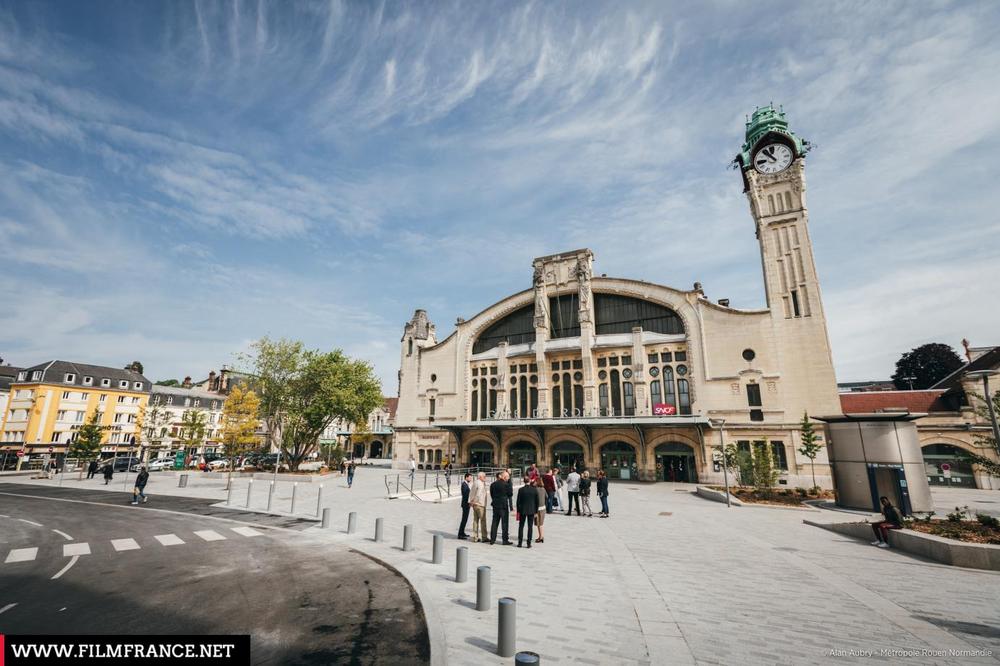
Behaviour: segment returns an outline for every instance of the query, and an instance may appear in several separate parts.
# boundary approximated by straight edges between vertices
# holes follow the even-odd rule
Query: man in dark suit
[[[529,479],[527,483],[519,489],[516,503],[519,519],[517,547],[522,547],[525,523],[527,523],[527,548],[532,548],[533,529],[535,518],[539,510],[539,499],[536,487],[537,479]]]
[[[465,540],[469,538],[465,531],[470,511],[470,505],[469,501],[471,488],[471,481],[472,477],[471,473],[466,473],[461,486],[462,499],[461,500],[462,516],[458,532],[458,539]]]
[[[512,491],[508,491],[507,472],[501,472],[490,487],[490,492],[493,515],[490,538],[490,545],[495,544],[498,528],[502,524],[502,545],[513,545],[509,538],[509,516]]]

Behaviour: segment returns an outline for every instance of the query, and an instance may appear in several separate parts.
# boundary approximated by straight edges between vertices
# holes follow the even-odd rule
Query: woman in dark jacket
[[[536,515],[539,509],[538,493],[535,484],[536,480],[529,480],[525,485],[520,488],[517,494],[516,508],[518,513],[519,526],[518,529],[518,541],[517,546],[522,547],[525,523],[527,523],[528,528],[527,543],[527,547],[531,548],[533,533],[533,527]]]
[[[105,485],[109,484],[113,477],[113,463],[109,461],[103,468],[103,474],[105,481]]]
[[[608,480],[604,471],[601,469],[598,473],[597,484],[597,494],[601,501],[602,506],[602,510],[600,517],[606,518],[609,517],[608,499]]]

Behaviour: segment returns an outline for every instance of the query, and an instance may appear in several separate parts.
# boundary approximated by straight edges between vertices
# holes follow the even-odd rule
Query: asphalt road
[[[316,541],[287,527],[279,530],[265,524],[289,519],[237,513],[242,523],[215,519],[195,513],[174,514],[148,508],[182,510],[181,504],[196,512],[209,502],[179,498],[155,498],[147,505],[133,507],[99,492],[105,501],[96,503],[89,492],[0,484],[0,633],[113,634],[251,634],[254,664],[417,664],[429,662],[429,642],[423,612],[415,592],[398,573],[354,551]]]

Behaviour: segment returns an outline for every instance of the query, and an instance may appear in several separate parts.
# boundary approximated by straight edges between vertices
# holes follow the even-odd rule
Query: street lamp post
[[[994,370],[980,370],[976,371],[968,372],[966,376],[976,378],[982,378],[984,390],[984,395],[987,406],[987,410],[989,415],[993,432],[995,449],[1000,453],[1000,429],[993,403],[993,397],[990,393],[989,384],[989,377],[1000,374],[1000,371]]]
[[[722,429],[725,423],[725,419],[721,418],[710,419],[711,424],[719,429],[720,445],[720,450],[722,458],[722,465],[724,473],[724,480],[726,496],[726,501],[727,507],[731,507],[731,499],[728,478],[728,466],[723,433]]]
[[[907,381],[909,384],[909,390],[913,391],[913,381],[917,378],[914,376],[906,376],[908,377],[904,377],[900,378],[904,381]]]

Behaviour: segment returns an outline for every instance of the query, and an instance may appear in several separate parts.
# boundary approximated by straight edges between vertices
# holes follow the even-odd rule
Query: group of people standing
[[[518,547],[523,547],[525,540],[525,528],[527,528],[526,547],[531,548],[533,543],[544,543],[544,521],[546,515],[562,509],[560,489],[565,485],[568,496],[566,515],[572,515],[574,504],[578,516],[594,516],[589,503],[593,484],[589,471],[578,472],[572,467],[564,482],[558,467],[549,468],[543,475],[533,463],[524,476],[524,485],[519,489],[515,500],[510,468],[499,472],[492,483],[488,483],[486,472],[478,472],[474,480],[472,473],[466,473],[461,486],[462,500],[462,515],[458,533],[458,539],[495,544],[499,530],[502,545],[514,545],[509,536],[509,513],[515,510],[518,524]],[[601,502],[601,517],[608,518],[608,479],[602,469],[597,473],[596,492]],[[492,524],[488,532],[486,517],[487,501],[492,508]],[[471,511],[473,521],[471,538],[465,531]]]

